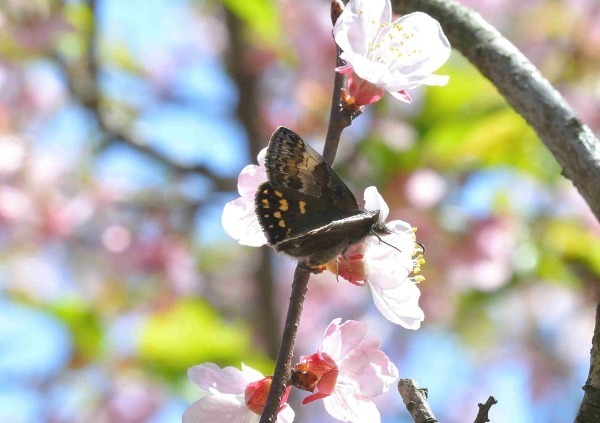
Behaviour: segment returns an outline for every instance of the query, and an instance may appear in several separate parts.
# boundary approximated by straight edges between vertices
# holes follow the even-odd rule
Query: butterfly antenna
[[[387,245],[401,253],[402,252],[400,249],[385,241],[374,231],[372,229],[371,234],[373,235],[381,242]],[[390,231],[390,232],[394,233],[391,231]]]
[[[416,244],[420,246],[423,251],[423,254],[425,254],[426,250],[424,244],[419,242],[416,242]]]

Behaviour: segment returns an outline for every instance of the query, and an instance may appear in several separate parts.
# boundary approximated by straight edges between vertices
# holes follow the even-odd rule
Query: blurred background
[[[287,125],[319,150],[324,139],[330,103],[335,55],[327,0],[89,0],[1,0],[0,11],[0,421],[10,423],[47,422],[178,422],[184,409],[198,398],[198,389],[187,380],[186,368],[207,361],[239,367],[241,362],[271,374],[295,263],[264,248],[242,247],[224,233],[220,222],[223,205],[236,197],[237,173],[252,162],[276,126]],[[413,332],[387,322],[374,307],[368,291],[324,275],[311,279],[295,357],[314,352],[331,318],[365,319],[405,378],[414,378],[429,390],[430,403],[440,422],[473,422],[478,403],[493,395],[499,402],[490,413],[493,422],[565,422],[574,419],[587,375],[600,271],[600,226],[538,137],[459,53],[455,53],[439,73],[451,75],[449,86],[412,91],[413,104],[401,104],[388,96],[365,111],[343,135],[335,167],[361,201],[364,188],[376,184],[391,208],[391,218],[403,219],[418,227],[417,238],[427,246],[421,302],[426,318],[420,330]],[[553,83],[598,135],[600,131],[600,4],[595,0],[466,0],[524,52]],[[385,422],[411,422],[394,388],[377,402]],[[295,406],[299,422],[333,421],[317,402],[305,407]],[[306,395],[292,391],[292,405]]]

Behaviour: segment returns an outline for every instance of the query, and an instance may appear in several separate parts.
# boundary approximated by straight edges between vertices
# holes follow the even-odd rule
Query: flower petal
[[[392,91],[389,91],[390,95],[391,95],[398,100],[402,102],[408,103],[412,103],[412,99],[408,93],[403,89],[401,90],[396,92]]]
[[[188,376],[191,381],[200,388],[208,391],[211,387],[224,394],[239,394],[243,393],[247,382],[242,371],[233,367],[226,367],[222,369],[217,365],[213,363],[205,363],[191,367],[188,371]]]
[[[420,12],[416,12],[404,16],[392,23],[389,36],[395,36],[399,39],[403,39],[401,44],[395,42],[394,46],[398,48],[398,54],[387,56],[391,59],[385,62],[390,73],[384,87],[388,91],[396,91],[406,88],[412,88],[421,84],[438,85],[444,80],[439,77],[428,79],[431,74],[442,66],[449,58],[451,51],[450,45],[438,22],[427,14]],[[408,78],[406,82],[400,81],[400,77]],[[411,84],[404,86],[407,82],[411,82]]]
[[[240,244],[257,247],[267,244],[267,240],[257,219],[255,212],[254,198],[240,197],[224,205],[222,216],[222,225],[227,234],[238,241]]]
[[[349,320],[340,325],[341,319],[337,318],[332,321],[324,333],[321,351],[327,353],[336,363],[341,361],[350,350],[360,343],[367,333],[367,326],[364,322]]]
[[[368,81],[377,86],[382,87],[386,80],[390,79],[389,74],[389,70],[385,64],[372,61],[361,55],[343,51],[340,57],[344,60],[351,66],[356,74],[357,75],[364,80]]]
[[[243,376],[246,384],[260,380],[264,378],[264,375],[258,371],[248,366],[243,363],[241,363],[242,371]]]
[[[373,284],[369,283],[375,305],[386,319],[396,324],[398,324],[408,329],[418,329],[420,326],[420,322],[424,320],[424,314],[422,310],[418,305],[418,301],[420,296],[420,292],[415,283],[409,280],[405,280],[398,288],[384,290]]]
[[[391,385],[398,377],[398,370],[383,351],[377,348],[369,348],[367,343],[364,347],[357,347],[349,352],[343,362],[339,364],[340,382],[354,387],[356,393],[366,397],[374,397],[388,391]]]
[[[353,0],[348,3],[334,25],[333,32],[335,40],[338,45],[343,51],[354,52],[365,56],[369,50],[368,42],[376,38],[382,24],[389,24],[391,21],[391,5],[389,0]]]
[[[264,167],[251,164],[243,168],[238,177],[238,191],[241,197],[245,197],[254,198],[259,185],[266,181],[267,181],[266,171]]]
[[[381,223],[385,222],[389,213],[389,208],[387,204],[383,198],[378,192],[377,187],[371,186],[365,189],[364,197],[365,203],[365,209],[369,211],[374,211],[379,210],[379,220]]]
[[[295,413],[293,409],[287,404],[285,404],[281,410],[279,412],[277,418],[277,422],[284,423],[291,423],[293,422],[295,417]]]
[[[344,422],[365,423],[380,423],[381,420],[379,411],[373,402],[368,399],[353,394],[347,390],[339,389],[330,396],[324,399],[323,402],[326,411],[333,417]]]
[[[248,423],[250,419],[257,416],[245,406],[243,399],[243,395],[219,394],[207,396],[197,401],[185,410],[182,417],[182,423],[220,423],[224,422],[241,423]]]

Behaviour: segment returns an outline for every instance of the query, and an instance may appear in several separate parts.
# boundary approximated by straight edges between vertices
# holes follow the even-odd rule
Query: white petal
[[[379,411],[373,402],[369,400],[341,389],[337,389],[329,396],[323,399],[323,403],[326,410],[333,417],[344,422],[361,423],[379,423],[381,420]]]
[[[337,318],[332,321],[324,333],[321,351],[328,354],[337,362],[341,361],[346,354],[359,343],[367,335],[367,326],[364,322],[351,320],[345,322],[341,324],[341,319]]]
[[[265,160],[267,151],[267,147],[263,148],[257,155],[257,162],[261,168],[265,169]]]
[[[388,67],[384,64],[369,60],[365,56],[348,52],[343,52],[340,57],[348,63],[359,77],[379,87],[383,87],[387,77],[389,80],[389,75],[390,73]]]
[[[336,42],[341,49],[346,52],[354,52],[363,55],[367,55],[369,48],[369,43],[376,39],[382,24],[389,24],[391,20],[391,5],[389,0],[352,0],[346,5],[345,9],[337,20],[333,30],[334,37]]]
[[[377,187],[372,186],[365,189],[364,197],[365,203],[365,209],[369,211],[373,211],[380,210],[379,220],[382,224],[386,220],[389,213],[389,208],[387,204],[383,198],[378,192]]]
[[[225,205],[222,216],[222,225],[227,234],[238,241],[240,244],[257,247],[267,244],[267,240],[255,214],[254,198],[240,197]]]
[[[425,13],[416,12],[405,16],[392,23],[388,36],[394,38],[393,46],[397,49],[394,54],[387,55],[384,60],[389,70],[391,75],[402,76],[406,78],[417,77],[422,78],[433,73],[447,61],[451,52],[451,47],[438,22]],[[386,90],[397,91],[406,87],[394,87],[391,79],[386,82]]]
[[[382,80],[380,86],[390,93],[396,93],[401,90],[413,89],[422,85],[439,86],[445,86],[449,81],[449,76],[429,74],[427,75],[414,75],[406,76],[399,72],[395,72],[394,74],[385,76]]]
[[[247,384],[264,379],[264,375],[258,371],[242,363],[241,365],[242,369],[243,376],[245,380],[246,384]]]
[[[387,290],[383,290],[369,283],[375,304],[384,317],[393,323],[398,324],[408,329],[418,329],[420,326],[420,322],[424,320],[424,314],[418,305],[418,301],[420,296],[420,292],[415,283],[409,280],[405,280],[401,285],[396,288]]]
[[[247,408],[245,404],[243,395],[216,394],[208,396],[201,399],[192,404],[184,413],[182,417],[182,423],[220,423],[224,422],[239,423],[247,423],[257,417],[254,413]]]
[[[295,413],[293,409],[287,404],[286,404],[283,409],[279,412],[277,418],[277,422],[282,423],[291,423],[293,422],[295,417]]]
[[[232,367],[226,367],[222,369],[214,363],[204,363],[190,368],[187,373],[190,380],[196,385],[202,389],[207,390],[213,388],[224,394],[242,394],[248,382],[246,380],[243,374],[239,369]]]

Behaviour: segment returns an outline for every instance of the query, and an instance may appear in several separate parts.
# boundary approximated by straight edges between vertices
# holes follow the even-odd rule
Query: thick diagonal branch
[[[552,153],[562,168],[563,175],[570,179],[589,205],[598,220],[600,220],[600,144],[590,129],[584,125],[564,99],[551,85],[525,56],[477,13],[453,0],[392,0],[393,11],[402,14],[417,11],[426,12],[439,21],[452,46],[459,51],[478,68],[480,72],[492,82],[510,105],[529,123]]]

